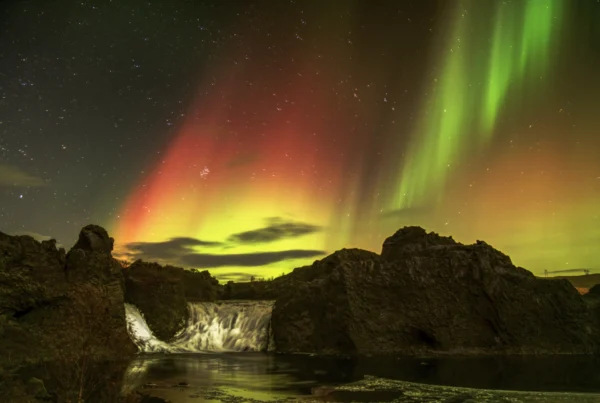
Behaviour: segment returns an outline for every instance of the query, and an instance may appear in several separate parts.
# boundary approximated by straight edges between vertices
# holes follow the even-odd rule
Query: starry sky
[[[511,256],[513,262],[538,274],[553,270],[600,269],[600,2],[594,0],[445,0],[197,1],[185,0],[76,1],[14,0],[0,4],[0,232],[32,235],[39,239],[54,238],[69,249],[84,224],[102,224],[116,240],[115,256],[210,270],[222,280],[277,276],[346,246],[379,252],[384,239],[405,225],[418,225],[469,244],[480,238]]]

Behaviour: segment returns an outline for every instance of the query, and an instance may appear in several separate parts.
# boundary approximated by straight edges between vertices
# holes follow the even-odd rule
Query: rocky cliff
[[[68,375],[84,379],[81,374],[73,374],[73,369],[88,366],[89,362],[127,356],[135,353],[135,347],[127,335],[124,306],[124,278],[120,266],[111,256],[113,241],[101,227],[91,225],[82,229],[77,244],[68,252],[56,248],[55,241],[38,242],[28,236],[10,236],[0,232],[0,358],[0,365],[5,371],[42,362],[49,363],[62,382],[67,382]]]
[[[581,295],[565,280],[538,279],[525,269],[514,266],[509,257],[480,241],[472,245],[463,245],[448,237],[442,237],[418,227],[406,227],[384,241],[381,255],[359,250],[342,250],[307,267],[297,269],[283,281],[294,286],[281,287],[273,312],[272,327],[277,350],[288,352],[351,353],[588,353],[598,350],[599,332]]]

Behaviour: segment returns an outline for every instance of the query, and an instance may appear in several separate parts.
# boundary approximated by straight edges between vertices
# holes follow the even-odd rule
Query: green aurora
[[[473,151],[469,144],[475,144],[481,147],[489,144],[503,109],[509,100],[520,96],[526,84],[529,90],[535,90],[536,78],[548,72],[551,56],[551,46],[556,38],[556,31],[561,21],[562,8],[560,0],[538,0],[493,2],[469,0],[459,4],[444,51],[440,52],[444,58],[439,76],[433,78],[433,86],[430,92],[432,99],[427,99],[413,134],[392,203],[391,210],[410,208],[434,201],[442,202],[446,183],[453,170],[465,155]]]

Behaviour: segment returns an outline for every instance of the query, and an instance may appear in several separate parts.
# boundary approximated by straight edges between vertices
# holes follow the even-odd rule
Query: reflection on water
[[[223,395],[266,401],[311,395],[317,390],[327,390],[327,386],[341,385],[363,379],[366,374],[384,378],[431,384],[502,390],[585,392],[600,392],[600,359],[587,356],[533,357],[443,358],[430,359],[366,358],[357,359],[322,357],[303,355],[273,355],[257,353],[215,354],[187,354],[140,356],[132,362],[127,372],[124,387],[129,390],[145,387],[154,395],[169,399],[175,403],[189,402],[223,401]]]
[[[216,390],[231,395],[265,401],[310,394],[310,385],[316,384],[302,380],[296,374],[298,369],[285,362],[279,361],[277,356],[257,353],[233,354],[222,354],[143,356],[133,361],[128,369],[124,383],[124,391],[132,391],[141,387],[154,390],[154,395],[167,398],[176,402],[185,402],[186,397],[192,396],[195,402],[202,401],[194,394],[199,390]]]

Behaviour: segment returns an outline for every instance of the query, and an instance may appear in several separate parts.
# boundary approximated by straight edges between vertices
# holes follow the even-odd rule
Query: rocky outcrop
[[[73,350],[75,345],[84,343],[90,347],[96,347],[108,356],[114,352],[121,355],[124,351],[134,351],[126,331],[124,311],[124,280],[120,267],[110,254],[112,242],[105,230],[96,226],[88,226],[82,230],[77,244],[66,255],[64,249],[57,249],[54,240],[39,242],[28,236],[10,236],[0,232],[0,336],[0,355],[16,362],[25,359],[31,360],[49,358],[61,352],[60,346],[68,344]],[[115,342],[114,346],[107,344],[104,336]],[[90,330],[97,331],[96,324],[106,331],[95,333]]]
[[[103,360],[126,356],[135,353],[135,347],[127,335],[124,304],[124,278],[120,266],[111,256],[112,240],[103,228],[96,226],[86,226],[80,233],[78,242],[68,253],[56,247],[55,240],[39,242],[28,236],[10,236],[0,232],[0,358],[0,369],[8,370],[42,362],[52,362],[52,366],[72,376],[71,372],[95,360]]]
[[[389,237],[384,241],[381,254],[381,257],[386,260],[398,260],[410,255],[417,255],[422,254],[430,248],[439,248],[445,246],[452,246],[457,244],[452,237],[447,237],[441,236],[435,233],[427,233],[423,228],[412,226],[406,227],[396,232],[393,236]]]
[[[417,227],[406,227],[385,241],[381,255],[359,250],[341,250],[310,266],[294,270],[286,281],[294,286],[283,287],[277,298],[272,319],[272,328],[277,349],[286,352],[348,353],[560,353],[586,353],[597,351],[599,335],[584,300],[567,280],[538,279],[525,269],[514,266],[509,257],[480,241],[472,245],[464,245]]]
[[[126,269],[126,301],[138,307],[144,315],[148,325],[156,337],[162,340],[168,341],[180,330],[184,327],[188,317],[188,309],[182,279],[183,269],[140,261],[136,261]]]
[[[185,296],[188,302],[210,302],[220,298],[222,292],[222,288],[216,278],[211,276],[208,270],[201,271],[194,269],[189,270],[184,270],[182,278]]]
[[[163,266],[157,263],[144,262],[140,260],[133,263],[125,269],[126,285],[125,301],[133,304],[143,313],[148,325],[156,337],[167,342],[183,328],[188,318],[188,302],[213,301],[217,298],[218,290],[218,281],[209,275],[208,271],[185,270],[181,268],[170,266]]]

